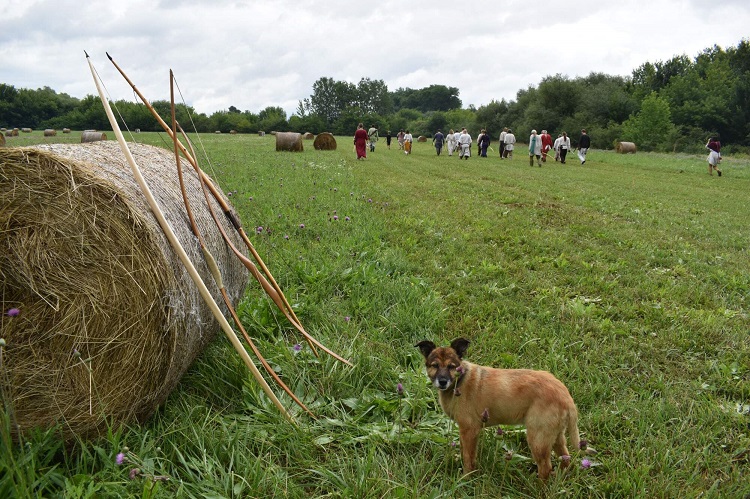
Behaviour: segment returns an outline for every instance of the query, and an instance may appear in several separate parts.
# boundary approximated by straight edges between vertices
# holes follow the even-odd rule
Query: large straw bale
[[[63,134],[67,134],[71,133],[71,129],[69,128],[63,128],[62,132]]]
[[[0,134],[0,147],[3,146],[5,146],[6,142],[5,136],[2,134]]]
[[[276,132],[276,151],[301,152],[303,151],[302,135],[300,133],[292,132]]]
[[[81,137],[81,143],[86,143],[100,141],[106,141],[107,137],[105,133],[92,130],[87,130],[82,132]]]
[[[319,150],[336,150],[337,144],[335,137],[331,133],[327,132],[322,132],[317,135],[314,141],[313,145],[314,149]]]
[[[5,341],[0,382],[4,405],[10,408],[13,435],[61,422],[64,437],[98,435],[109,425],[146,420],[164,400],[199,353],[220,329],[151,213],[115,140],[80,144],[48,144],[31,147],[0,149],[0,207],[0,246],[0,272],[3,307],[21,309],[18,317],[2,316],[0,335]],[[172,228],[219,304],[221,296],[213,283],[188,222],[178,184],[173,152],[147,145],[131,144],[131,150]],[[222,272],[227,291],[234,302],[239,300],[247,283],[247,272],[226,246],[210,216],[194,171],[183,163],[189,199],[198,224]],[[238,249],[242,243],[212,198],[220,221]]]
[[[637,152],[637,148],[636,144],[632,142],[628,142],[618,141],[615,147],[617,153],[625,154],[629,153],[633,153],[633,154]]]
[[[43,133],[44,137],[53,137],[57,135],[57,133],[55,129],[45,129]]]
[[[303,138],[306,140],[313,140],[315,137],[316,136],[312,133],[310,132],[306,132],[303,134]]]
[[[427,142],[427,137],[425,136],[421,136],[421,135],[417,137],[417,142]]]

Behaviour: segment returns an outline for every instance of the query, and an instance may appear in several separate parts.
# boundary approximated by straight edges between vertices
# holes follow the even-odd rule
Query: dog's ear
[[[462,359],[470,343],[470,341],[464,338],[458,338],[453,340],[450,346],[457,353],[458,357]]]
[[[436,347],[436,346],[432,341],[424,340],[415,345],[415,347],[418,347],[421,351],[426,360],[429,355]]]

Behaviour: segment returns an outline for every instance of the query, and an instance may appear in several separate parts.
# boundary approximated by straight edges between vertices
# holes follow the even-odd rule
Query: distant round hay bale
[[[217,134],[221,134],[222,132],[219,130],[217,130],[213,133]]]
[[[229,133],[233,135],[237,134],[237,131],[235,130],[230,130],[230,132]]]
[[[258,134],[260,137],[264,137],[265,136],[265,132],[263,131],[259,131]]]
[[[302,137],[300,133],[292,132],[276,132],[276,151],[301,152],[303,151]]]
[[[336,150],[337,145],[335,137],[331,133],[327,132],[323,132],[318,134],[315,139],[313,145],[314,149],[319,150]]]
[[[0,127],[0,132],[4,133],[5,132],[8,130],[4,127]]]
[[[45,129],[43,133],[45,137],[53,137],[57,135],[57,134],[56,130],[52,129]]]
[[[32,131],[32,129],[31,128],[27,128],[23,127],[25,128],[21,128],[21,132],[24,133],[31,133]]]
[[[71,133],[71,129],[67,128],[63,128],[62,132],[63,134],[67,134]]]
[[[307,132],[303,134],[303,138],[306,140],[312,140],[316,137],[315,136],[314,134],[310,132]]]
[[[81,143],[85,143],[101,141],[106,141],[107,137],[105,133],[92,130],[87,130],[82,132],[81,137]]]
[[[632,142],[626,142],[618,141],[615,148],[617,153],[623,154],[632,153],[636,153],[637,149],[636,144]]]
[[[195,358],[220,329],[152,215],[115,140],[81,144],[49,144],[30,147],[0,149],[0,178],[13,178],[14,182],[0,182],[0,206],[9,207],[0,211],[0,275],[3,285],[3,305],[20,309],[18,317],[0,317],[5,344],[3,360],[3,400],[11,410],[11,426],[15,437],[35,427],[48,427],[62,421],[60,429],[66,439],[99,435],[110,427],[147,419],[171,392]],[[177,179],[174,154],[168,150],[141,144],[129,144],[135,158],[177,236],[217,301],[222,302],[187,222]],[[207,210],[197,178],[191,168],[183,172],[193,213],[210,249],[223,273],[225,287],[235,303],[242,297],[247,281],[247,271],[227,248]],[[219,219],[237,247],[243,243],[223,216]]]
[[[427,138],[424,136],[419,135],[417,139],[417,142],[427,142]]]
[[[275,131],[272,131],[271,130],[270,135],[274,136],[279,132]]]

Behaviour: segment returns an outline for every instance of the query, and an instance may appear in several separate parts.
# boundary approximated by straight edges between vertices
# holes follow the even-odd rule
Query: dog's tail
[[[580,448],[580,438],[578,426],[578,414],[577,409],[574,405],[568,413],[568,419],[567,428],[568,434],[570,438],[570,443],[574,453],[576,451]]]

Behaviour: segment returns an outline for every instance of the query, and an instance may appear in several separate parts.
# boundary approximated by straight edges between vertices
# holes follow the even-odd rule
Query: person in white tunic
[[[542,149],[541,138],[535,129],[530,132],[531,134],[529,140],[529,156],[530,166],[534,167],[534,158],[536,158],[537,163],[540,168],[541,166],[541,155]]]
[[[504,139],[505,148],[505,158],[512,159],[512,154],[516,140],[515,136],[512,132],[512,129],[508,129],[508,131]]]
[[[459,159],[469,159],[470,155],[470,147],[472,143],[472,139],[465,128],[463,128],[458,140],[460,149],[459,154]]]
[[[454,130],[450,129],[449,133],[448,133],[446,138],[447,142],[448,154],[450,156],[452,156],[453,152],[456,148],[457,144],[457,140],[455,136],[454,135]]]
[[[499,143],[498,141],[499,146],[498,146],[500,158],[503,159],[504,157],[505,146],[504,143],[505,136],[507,135],[508,128],[504,127],[499,136]]]

